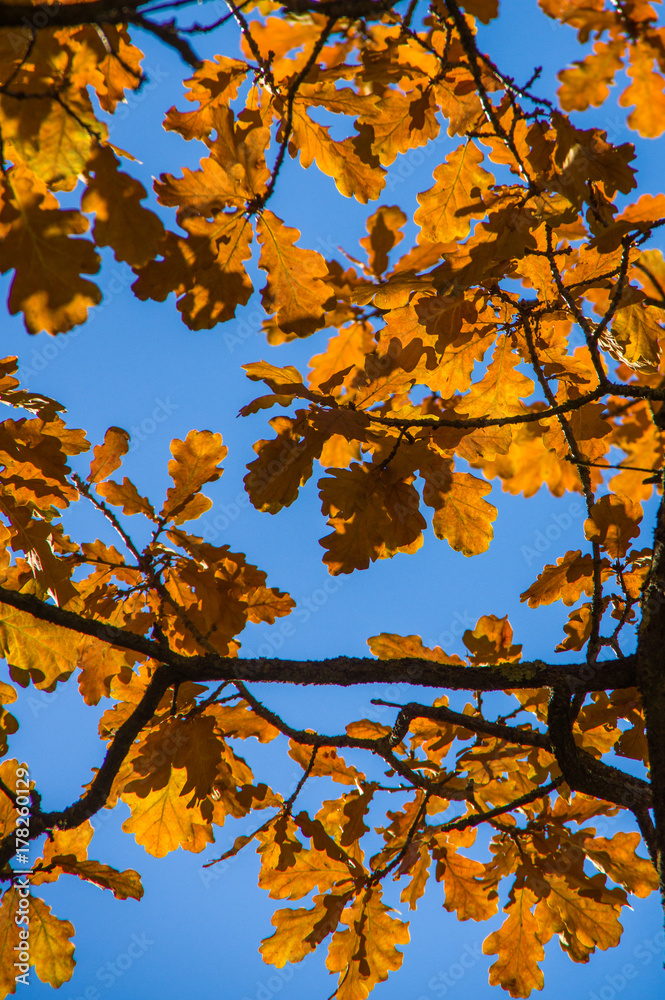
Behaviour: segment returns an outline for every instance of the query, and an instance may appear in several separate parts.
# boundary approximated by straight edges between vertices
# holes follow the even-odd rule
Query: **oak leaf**
[[[463,636],[463,642],[472,654],[471,665],[478,665],[519,662],[521,655],[522,645],[512,645],[513,631],[507,615],[502,618],[492,615],[486,615],[479,619],[474,630],[466,630]]]
[[[447,244],[468,236],[473,219],[483,218],[487,211],[483,201],[483,195],[494,183],[494,176],[482,168],[483,154],[471,140],[447,156],[446,161],[434,169],[435,186],[417,197],[421,207],[415,213],[414,220],[420,227],[419,241],[423,242]]]
[[[268,281],[262,292],[262,304],[267,313],[275,313],[280,327],[285,333],[293,333],[301,337],[307,336],[324,324],[324,312],[332,294],[332,288],[324,280],[328,272],[324,259],[317,253],[294,246],[300,232],[287,226],[267,209],[262,215],[257,225],[257,235],[262,248],[259,266],[268,273]]]
[[[483,953],[488,954],[498,953],[498,959],[490,968],[489,979],[490,985],[500,985],[509,992],[511,997],[527,998],[534,989],[542,990],[544,982],[543,975],[537,964],[544,959],[544,951],[540,937],[540,924],[531,911],[537,897],[528,887],[515,890],[512,900],[505,909],[509,915],[500,929],[492,933],[483,943]]]
[[[409,939],[408,924],[390,915],[390,909],[381,900],[381,886],[376,886],[364,890],[342,914],[341,922],[347,924],[349,929],[344,931],[336,931],[330,944],[326,965],[330,971],[340,973],[337,997],[341,1000],[363,1000],[377,983],[385,981],[391,971],[395,971],[401,966],[403,955],[396,946],[407,944]]]
[[[22,311],[28,333],[38,333],[44,330],[52,334],[65,332],[86,320],[90,308],[99,303],[102,297],[99,287],[81,276],[99,271],[100,260],[89,240],[72,238],[88,231],[88,220],[77,210],[60,208],[57,200],[38,179],[22,168],[14,167],[6,173],[5,187],[9,198],[0,212],[0,228],[6,223],[9,228],[0,245],[0,273],[15,269],[9,300],[9,310],[12,315]]]
[[[169,463],[169,472],[175,484],[167,490],[167,498],[159,515],[171,519],[178,525],[188,518],[185,516],[187,506],[205,483],[216,481],[221,475],[223,470],[219,466],[228,453],[228,449],[222,445],[222,434],[207,431],[190,431],[185,441],[175,439],[171,444],[171,451],[174,457]]]

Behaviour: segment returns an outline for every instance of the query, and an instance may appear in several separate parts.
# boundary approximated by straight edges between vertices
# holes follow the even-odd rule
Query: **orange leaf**
[[[330,971],[340,973],[337,994],[338,1000],[359,1000],[367,995],[377,983],[385,981],[391,971],[395,971],[401,966],[403,955],[395,946],[409,943],[408,924],[390,915],[390,910],[381,900],[381,887],[377,885],[364,891],[342,914],[341,921],[349,926],[349,930],[335,932],[330,945],[326,964]]]
[[[630,127],[636,130],[645,138],[658,138],[665,130],[665,96],[663,92],[663,78],[660,73],[654,72],[653,67],[655,56],[650,46],[638,43],[630,46],[629,52],[630,60],[626,70],[627,74],[633,81],[618,99],[621,107],[637,106],[628,116],[627,122]]]
[[[218,479],[223,471],[219,466],[228,453],[228,449],[222,445],[222,436],[218,433],[191,430],[184,441],[176,439],[171,443],[171,451],[174,457],[169,463],[169,472],[175,485],[167,490],[167,498],[160,515],[174,520],[176,524],[187,519],[184,515],[186,506],[204,484]]]
[[[121,465],[122,456],[128,452],[130,436],[128,432],[118,427],[110,427],[105,434],[103,445],[94,447],[94,455],[87,481],[93,485],[104,480]]]
[[[589,540],[598,542],[613,560],[624,556],[631,544],[631,539],[639,536],[639,525],[642,519],[642,511],[639,503],[634,503],[625,497],[610,494],[603,497],[595,503],[591,511],[591,516],[584,524],[585,535]]]
[[[544,959],[544,951],[539,934],[539,923],[530,910],[537,898],[529,888],[524,888],[514,891],[514,900],[505,909],[509,915],[500,929],[490,934],[483,944],[483,951],[487,954],[498,953],[498,960],[490,967],[489,980],[491,985],[500,985],[509,992],[511,997],[527,998],[534,989],[541,990],[544,984],[543,975],[537,964]]]
[[[379,276],[388,268],[388,254],[403,238],[403,234],[399,228],[407,222],[407,217],[398,206],[381,206],[367,221],[368,237],[363,237],[359,243],[366,249],[369,259],[369,267],[375,275]]]
[[[477,665],[520,662],[522,645],[512,645],[513,631],[507,615],[502,618],[492,615],[480,617],[474,631],[468,630],[463,634],[463,642],[472,654],[471,663]]]
[[[568,607],[578,600],[582,593],[591,594],[593,590],[593,561],[591,555],[582,556],[580,550],[568,551],[565,556],[559,558],[556,565],[547,565],[535,581],[520,597],[520,601],[528,601],[529,607],[534,608],[561,599]]]
[[[94,274],[99,270],[100,260],[89,240],[71,238],[87,231],[89,222],[79,211],[60,209],[58,201],[39,180],[23,168],[13,167],[6,174],[7,199],[0,213],[0,230],[6,222],[8,230],[0,245],[0,272],[16,269],[8,301],[11,315],[22,312],[27,330],[35,334],[44,330],[52,334],[65,332],[86,320],[90,308],[101,301],[102,295],[97,286],[83,278],[81,274]]]
[[[99,484],[96,491],[113,506],[121,506],[124,514],[129,515],[140,513],[154,520],[155,516],[154,509],[147,499],[139,495],[137,488],[128,478],[124,476],[122,485],[111,480]]]
[[[366,641],[372,653],[380,659],[397,659],[405,657],[411,657],[440,663],[461,665],[465,662],[456,655],[448,655],[437,646],[432,649],[423,646],[422,639],[416,635],[403,637],[398,635],[383,633],[370,638]]]
[[[469,235],[472,219],[483,218],[487,211],[483,201],[483,194],[488,192],[494,181],[494,176],[480,167],[484,156],[472,140],[448,155],[446,162],[437,166],[434,172],[435,186],[417,197],[421,207],[415,213],[414,220],[420,227],[419,241],[449,243]]]
[[[263,245],[259,266],[268,273],[268,282],[262,292],[262,303],[267,313],[276,313],[276,321],[285,333],[294,333],[298,336],[307,336],[324,324],[324,310],[332,294],[332,287],[323,280],[329,273],[321,254],[294,246],[300,234],[298,230],[286,227],[282,221],[267,209],[261,216],[257,226],[258,240]]]

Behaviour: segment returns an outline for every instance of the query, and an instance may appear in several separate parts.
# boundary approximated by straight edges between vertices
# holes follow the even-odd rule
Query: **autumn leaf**
[[[391,557],[399,551],[416,551],[422,544],[422,530],[426,523],[418,509],[418,495],[411,484],[414,477],[409,477],[407,481],[396,479],[391,473],[369,465],[353,463],[349,470],[331,470],[333,476],[319,480],[323,514],[329,515],[328,524],[335,530],[320,542],[327,551],[324,561],[333,575],[367,567],[370,561]]]
[[[450,912],[455,912],[460,921],[471,919],[476,921],[487,920],[498,911],[498,895],[495,889],[484,883],[485,866],[479,862],[465,857],[457,853],[455,846],[451,845],[437,845],[432,854],[437,860],[437,880],[444,882],[445,893],[444,908]]]
[[[449,155],[445,162],[436,167],[434,172],[435,186],[417,197],[421,206],[415,213],[414,220],[420,227],[420,241],[447,244],[468,236],[473,219],[483,218],[487,211],[483,201],[483,194],[489,190],[494,181],[494,176],[480,167],[484,157],[472,140]]]
[[[623,107],[637,106],[628,116],[627,122],[631,128],[635,129],[645,138],[657,138],[665,129],[665,96],[663,92],[663,76],[653,71],[654,55],[649,47],[638,44],[630,47],[630,58],[626,71],[632,82],[619,98],[619,104]]]
[[[124,476],[122,484],[110,480],[97,484],[97,492],[109,503],[114,506],[121,506],[124,514],[129,516],[140,513],[154,520],[155,516],[154,509],[147,499],[139,495],[137,488],[128,478]]]
[[[283,222],[269,210],[262,214],[257,227],[257,233],[262,249],[259,266],[268,273],[268,281],[262,292],[263,308],[269,313],[276,313],[279,325],[285,333],[294,333],[298,336],[307,336],[324,324],[324,310],[332,295],[332,288],[324,281],[327,271],[323,258],[313,251],[296,247],[295,243],[300,235],[298,231],[285,226]]]
[[[512,645],[513,631],[507,615],[502,618],[492,615],[480,617],[474,630],[467,630],[463,636],[463,642],[472,654],[471,663],[477,665],[516,662],[520,661],[522,645]]]
[[[23,168],[13,167],[7,174],[5,182],[5,203],[0,212],[0,232],[5,224],[8,228],[0,244],[0,273],[15,269],[9,300],[9,310],[12,315],[22,311],[28,333],[38,333],[44,330],[52,334],[65,332],[86,320],[90,309],[101,301],[102,296],[97,286],[81,276],[98,272],[100,260],[89,239],[71,239],[88,231],[88,222],[80,212],[72,209],[61,210],[55,197],[33,176]]]
[[[486,552],[493,537],[492,522],[497,516],[497,509],[483,498],[492,491],[489,484],[466,473],[452,473],[439,485],[423,471],[428,488],[424,493],[425,503],[435,508],[433,527],[437,537],[448,541],[452,548],[468,556]]]
[[[159,515],[173,520],[176,525],[188,519],[188,507],[202,486],[206,483],[215,481],[223,474],[219,464],[226,457],[228,450],[222,443],[221,434],[204,431],[190,431],[185,441],[175,439],[171,445],[171,451],[174,457],[169,463],[169,472],[175,484],[167,490],[167,499]]]
[[[639,534],[639,525],[642,519],[642,513],[640,505],[632,502],[624,497],[609,493],[596,502],[592,508],[591,515],[585,522],[585,534],[588,539],[599,543],[612,559],[623,558],[631,544],[631,540]]]
[[[339,973],[338,997],[342,1000],[353,1000],[366,994],[378,983],[386,980],[390,972],[400,968],[403,956],[396,946],[405,944],[409,941],[408,924],[390,915],[390,910],[381,900],[381,891],[379,886],[366,890],[342,913],[341,920],[349,929],[345,931],[336,931],[330,945],[326,964],[330,971]]]
[[[68,630],[38,620],[28,613],[13,608],[7,605],[0,605],[0,649],[24,687],[31,680],[38,687],[45,690],[53,690],[57,682],[66,680],[72,672],[76,664],[76,646],[72,643],[71,634]]]
[[[383,633],[367,640],[370,649],[373,654],[381,659],[395,659],[405,657],[412,657],[441,663],[461,665],[465,662],[456,655],[448,655],[437,646],[431,649],[424,646],[420,637],[416,635],[403,637],[398,635]]]
[[[118,169],[119,161],[109,146],[101,146],[88,166],[89,175],[94,172],[94,180],[89,176],[88,184],[81,203],[82,211],[95,213],[94,237],[98,246],[112,246],[117,260],[124,261],[134,266],[143,266],[156,255],[159,243],[164,233],[164,228],[159,217],[141,205],[141,201],[146,197],[146,191],[136,179]]]
[[[90,484],[95,484],[105,479],[120,466],[123,455],[127,453],[129,446],[130,435],[123,429],[116,427],[111,427],[106,432],[103,445],[94,447],[94,457],[87,480]]]
[[[580,550],[566,552],[565,556],[558,559],[557,564],[546,566],[535,582],[519,597],[523,601],[528,601],[529,607],[534,608],[560,599],[568,606],[572,605],[583,593],[590,594],[593,588],[593,564],[591,555],[582,555]]]
[[[379,277],[388,267],[388,254],[403,238],[403,234],[400,229],[407,221],[406,216],[398,206],[383,206],[367,220],[368,235],[359,241],[368,253],[370,270]]]
[[[530,996],[533,989],[542,990],[544,981],[538,963],[544,959],[544,951],[540,938],[540,927],[538,921],[531,911],[537,897],[529,888],[522,888],[514,891],[514,898],[506,909],[508,917],[500,929],[490,934],[483,944],[483,953],[488,954],[498,954],[498,959],[490,968],[490,985],[500,985],[509,992],[510,996],[524,998]]]

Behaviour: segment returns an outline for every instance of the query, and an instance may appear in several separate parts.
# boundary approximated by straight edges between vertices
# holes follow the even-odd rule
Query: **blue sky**
[[[254,511],[243,492],[242,480],[254,440],[270,434],[265,414],[238,420],[237,410],[261,391],[244,377],[239,366],[261,358],[302,367],[325,345],[326,333],[274,349],[266,344],[253,317],[255,300],[232,322],[211,331],[191,332],[181,322],[172,297],[163,304],[138,302],[131,293],[132,272],[106,256],[100,282],[105,299],[88,324],[60,338],[28,337],[18,318],[4,320],[4,354],[16,353],[28,388],[53,396],[67,406],[69,425],[85,427],[96,444],[111,424],[131,431],[133,444],[122,468],[144,494],[158,501],[166,488],[170,440],[194,428],[221,431],[229,450],[222,479],[207,490],[216,506],[190,530],[240,551],[268,573],[269,583],[291,592],[300,609],[287,630],[253,627],[244,632],[242,653],[312,659],[340,653],[366,655],[366,638],[383,631],[421,635],[426,644],[462,654],[461,633],[484,614],[508,615],[526,656],[551,660],[566,617],[559,606],[531,611],[517,599],[547,561],[583,543],[579,518],[535,561],[533,547],[579,499],[571,494],[558,501],[543,492],[526,503],[494,489],[491,499],[499,508],[494,541],[488,553],[468,560],[428,532],[420,552],[375,564],[367,572],[331,579],[321,562],[320,537],[327,532],[319,509],[315,475],[298,503],[274,517]],[[142,902],[121,902],[90,885],[65,878],[42,893],[57,914],[75,923],[78,964],[73,978],[57,994],[66,1000],[195,994],[227,1000],[325,1000],[335,988],[321,954],[280,972],[264,964],[257,950],[260,939],[271,933],[272,902],[256,887],[257,859],[251,852],[210,870],[201,867],[248,829],[248,821],[232,821],[218,833],[217,844],[200,856],[180,852],[160,861],[149,856],[120,830],[126,808],[96,817],[91,856],[116,867],[140,870],[146,891]],[[403,970],[376,989],[377,1000],[436,1000],[443,996],[476,1000],[505,995],[487,985],[487,969],[493,959],[481,953],[482,940],[499,924],[462,924],[442,909],[442,889],[433,883],[416,914],[410,914],[412,943],[406,950]],[[100,756],[96,711],[84,707],[72,682],[49,696],[30,689],[20,695],[21,729],[9,751],[28,762],[47,808],[60,808],[76,798]],[[654,895],[625,913],[623,945],[583,966],[572,964],[554,939],[546,949],[544,998],[559,998],[564,988],[577,1000],[609,1000],[625,989],[653,998],[662,993],[662,915]],[[152,82],[117,114],[110,138],[143,162],[136,170],[148,189],[151,176],[197,166],[201,151],[160,127],[164,112],[175,103],[182,107],[182,63],[152,39],[145,39],[146,67]],[[356,254],[365,218],[377,208],[339,197],[332,180],[288,162],[270,208],[302,231],[301,244],[329,255],[337,244]],[[550,23],[531,2],[506,4],[500,20],[482,32],[489,52],[504,71],[523,81],[542,63],[541,93],[553,96],[556,70],[580,54],[573,31]],[[350,691],[303,692],[286,689],[260,692],[293,723],[340,731],[351,718],[386,718],[369,699],[396,696],[392,689],[369,687]],[[445,136],[429,149],[399,158],[380,204],[398,204],[411,216],[436,164],[458,143]],[[271,748],[241,747],[261,777],[288,793],[300,773],[286,755],[281,762]],[[639,191],[659,191],[663,148],[642,140],[638,143]],[[625,126],[625,113],[612,103],[577,120],[606,129],[614,143],[636,140]],[[68,525],[77,538],[111,540],[106,524],[92,511],[77,510]],[[37,1000],[55,995],[32,974],[30,997]],[[597,831],[606,836],[631,825],[621,816]],[[310,799],[334,792],[319,778]],[[198,51],[212,56],[216,47],[202,40]],[[410,223],[403,248],[416,231]]]

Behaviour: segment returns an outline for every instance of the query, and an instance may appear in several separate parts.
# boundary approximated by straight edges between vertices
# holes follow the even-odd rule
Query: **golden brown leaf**
[[[544,959],[544,952],[539,933],[539,924],[531,909],[537,898],[529,888],[522,888],[515,891],[513,901],[505,908],[509,915],[500,929],[490,934],[483,944],[483,951],[487,954],[498,954],[498,960],[490,967],[489,980],[491,985],[500,985],[509,992],[511,997],[527,998],[534,989],[542,990],[544,981],[542,973],[537,964]]]
[[[160,516],[166,516],[177,524],[187,519],[184,515],[186,506],[205,483],[216,481],[221,475],[223,470],[219,466],[229,451],[222,443],[222,434],[207,431],[189,431],[185,441],[175,439],[171,444],[171,451],[174,457],[169,463],[169,472],[175,484],[167,490],[167,497]]]
[[[437,166],[434,172],[435,186],[417,197],[421,207],[415,213],[414,220],[420,227],[419,241],[433,243],[440,242],[446,244],[468,236],[473,219],[483,218],[487,211],[483,201],[483,194],[489,191],[494,182],[494,177],[480,166],[484,157],[473,141],[461,146],[447,157],[446,162]]]
[[[420,637],[416,635],[403,637],[398,635],[383,633],[370,638],[366,641],[372,653],[380,659],[398,659],[404,657],[412,657],[440,663],[461,665],[465,662],[456,655],[448,655],[437,646],[431,649],[424,646]]]
[[[89,240],[72,238],[87,231],[89,223],[79,211],[60,209],[57,200],[35,176],[21,168],[13,167],[6,175],[5,183],[8,196],[0,213],[0,227],[6,223],[9,230],[0,244],[0,273],[15,269],[9,300],[9,309],[12,315],[22,311],[28,333],[38,333],[44,330],[52,334],[65,332],[86,320],[90,308],[101,301],[101,293],[96,285],[83,278],[81,274],[95,274],[99,269],[99,258]]]
[[[479,665],[518,662],[521,658],[522,645],[512,645],[513,631],[507,615],[502,618],[492,615],[480,617],[474,631],[468,630],[463,634],[463,642],[472,654],[471,665]]]
[[[262,250],[259,266],[268,273],[268,281],[262,292],[262,304],[267,313],[275,313],[278,324],[285,333],[294,333],[298,336],[307,336],[324,324],[324,310],[332,294],[332,287],[324,281],[328,270],[320,254],[294,246],[300,232],[287,226],[267,209],[261,216],[257,226],[257,233]]]
[[[593,506],[590,518],[585,521],[585,535],[591,541],[599,542],[611,558],[616,559],[624,556],[631,544],[631,539],[639,536],[639,525],[642,519],[641,505],[632,502],[627,498],[612,493],[601,498]]]
[[[87,481],[92,484],[103,481],[120,466],[123,456],[128,452],[130,436],[128,432],[119,427],[110,427],[105,434],[103,445],[94,447],[94,455]]]
[[[396,948],[409,942],[408,924],[390,915],[390,910],[381,900],[381,886],[375,886],[366,890],[342,913],[341,922],[347,924],[350,929],[343,931],[336,931],[331,942],[326,963],[329,970],[340,974],[337,996],[340,1000],[363,1000],[377,983],[385,981],[391,971],[395,971],[401,966],[403,954]]]
[[[164,227],[159,217],[141,205],[141,201],[148,195],[139,181],[118,169],[120,163],[109,146],[101,146],[96,151],[94,157],[88,165],[88,184],[81,203],[82,211],[95,213],[94,237],[97,246],[111,246],[117,260],[126,262],[133,266],[143,266],[156,255],[160,241],[164,234]]]

